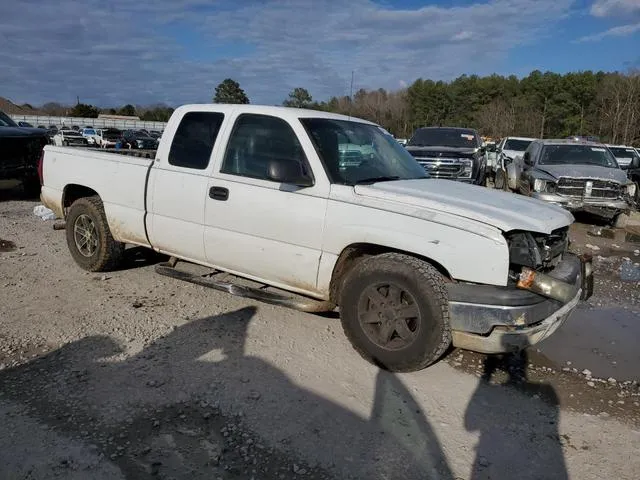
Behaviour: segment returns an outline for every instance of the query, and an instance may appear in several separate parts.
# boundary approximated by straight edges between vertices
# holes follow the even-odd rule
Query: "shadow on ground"
[[[532,383],[527,380],[528,355],[525,349],[517,353],[502,355],[486,356],[482,376],[477,388],[468,405],[464,420],[467,430],[480,433],[470,480],[500,480],[530,478],[556,480],[568,479],[563,450],[563,440],[558,433],[559,409],[559,398],[552,386],[544,383]],[[535,409],[530,409],[530,397],[538,401]]]
[[[362,418],[323,397],[296,386],[282,372],[260,359],[244,355],[245,332],[256,308],[245,308],[236,312],[189,322],[130,357],[121,359],[122,348],[109,337],[88,337],[67,345],[28,364],[3,372],[0,376],[0,389],[5,400],[26,405],[28,414],[69,437],[80,437],[93,444],[129,478],[251,478],[298,478],[302,471],[306,478],[453,478],[439,444],[423,412],[401,382],[392,374],[380,371],[377,378],[374,412],[371,419]],[[329,466],[308,465],[295,454],[296,446],[302,441],[334,459],[335,471]],[[247,427],[256,419],[274,423],[279,438],[275,449]],[[241,416],[223,415],[217,397]],[[206,361],[199,358],[216,351],[217,361]],[[24,468],[33,470],[32,459],[25,459]],[[14,456],[18,453],[4,451],[4,455]]]
[[[91,335],[23,365],[0,373],[0,400],[23,406],[27,415],[67,438],[81,439],[118,467],[122,477],[136,479],[187,479],[292,478],[437,479],[451,480],[455,478],[423,408],[396,375],[380,370],[376,375],[372,414],[366,419],[316,393],[295,385],[288,376],[268,362],[246,353],[247,330],[256,308],[250,307],[222,315],[192,321],[127,356],[121,346],[109,337]],[[518,390],[530,390],[526,380],[511,380],[506,387],[490,382],[499,365],[487,364],[486,373],[469,405],[464,419],[467,429],[481,434],[472,478],[566,478],[557,431],[558,410],[553,392],[545,387],[534,387],[548,402],[542,412],[528,410],[527,401]],[[18,445],[0,452],[0,477],[55,478],[48,465],[74,465],[74,459],[39,458]],[[449,451],[451,459],[461,452]]]
[[[30,194],[24,190],[21,182],[17,181],[6,181],[0,180],[0,202],[5,201],[39,201],[39,194]]]

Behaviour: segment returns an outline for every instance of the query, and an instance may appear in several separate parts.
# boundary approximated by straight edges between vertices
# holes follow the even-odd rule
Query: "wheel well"
[[[347,246],[341,253],[333,269],[330,287],[330,300],[338,305],[339,299],[339,294],[342,281],[351,270],[356,266],[358,262],[366,258],[386,253],[402,253],[422,260],[430,264],[438,270],[446,280],[452,280],[449,272],[439,263],[429,258],[410,252],[374,244],[362,243],[358,243]]]
[[[85,186],[75,184],[71,184],[66,186],[63,193],[63,197],[62,201],[63,205],[63,209],[67,209],[78,199],[87,197],[98,196],[97,192]]]

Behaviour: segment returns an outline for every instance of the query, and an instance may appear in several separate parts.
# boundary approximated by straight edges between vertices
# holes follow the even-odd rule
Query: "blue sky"
[[[355,73],[355,88],[401,88],[420,78],[450,80],[462,74],[514,74],[521,77],[536,69],[560,72],[580,70],[626,70],[640,67],[640,0],[246,0],[23,0],[0,2],[0,95],[19,103],[41,104],[47,101],[74,103],[77,95],[83,102],[105,106],[164,102],[171,105],[211,101],[215,86],[227,76],[239,81],[253,103],[279,104],[294,87],[306,87],[317,101],[348,93],[352,69]]]

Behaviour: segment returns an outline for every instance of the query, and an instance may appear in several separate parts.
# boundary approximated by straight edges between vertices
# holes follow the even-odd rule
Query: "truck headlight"
[[[466,178],[471,178],[473,173],[473,161],[470,159],[459,159],[459,161],[462,165],[462,168],[460,172],[459,177]]]
[[[534,179],[533,189],[535,192],[556,193],[556,182],[539,179]]]
[[[627,186],[627,194],[631,197],[633,198],[636,194],[636,184],[634,183],[632,183]]]

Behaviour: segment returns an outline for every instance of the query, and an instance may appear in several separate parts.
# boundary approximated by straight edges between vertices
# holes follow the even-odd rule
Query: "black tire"
[[[628,224],[629,219],[629,215],[628,215],[624,213],[620,213],[616,215],[611,219],[610,223],[612,227],[617,228],[626,228]]]
[[[93,272],[109,271],[117,268],[122,259],[125,245],[114,240],[109,228],[102,203],[98,196],[77,199],[70,207],[66,220],[66,237],[69,250],[76,263],[85,270]],[[91,236],[91,244],[94,248],[89,248],[89,239],[84,252],[79,245],[82,245],[82,235],[81,230],[87,231],[86,225],[89,220],[94,225],[95,235]]]
[[[508,188],[505,170],[499,169],[496,171],[494,184],[496,189],[501,190],[507,191],[509,189]]]
[[[428,263],[407,255],[396,253],[388,253],[363,259],[347,274],[340,292],[340,315],[344,332],[357,352],[370,363],[394,372],[404,372],[421,370],[439,359],[451,344],[452,337],[449,316],[447,293],[444,281],[440,273]],[[372,296],[380,295],[378,305],[371,301]],[[405,336],[412,337],[408,341],[397,331],[400,326]],[[385,344],[381,339],[387,336],[389,341]],[[396,292],[392,294],[392,285]]]

